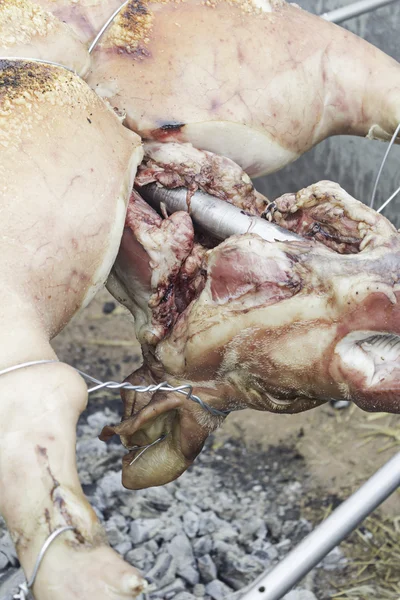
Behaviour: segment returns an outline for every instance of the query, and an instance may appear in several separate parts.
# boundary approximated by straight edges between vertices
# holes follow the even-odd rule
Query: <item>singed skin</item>
[[[373,138],[389,139],[400,120],[400,68],[397,62],[360,38],[343,29],[282,0],[265,0],[257,5],[251,0],[212,0],[162,1],[134,0],[120,13],[94,50],[88,84],[101,96],[110,100],[113,106],[126,113],[126,124],[146,140],[190,142],[195,146],[233,159],[251,176],[258,176],[278,170],[328,136],[339,134],[368,135]]]
[[[59,63],[70,68],[82,76],[87,73],[90,61],[89,53],[85,45],[67,24],[58,19],[50,12],[41,8],[39,4],[26,0],[0,0],[0,58],[17,57],[42,59]]]
[[[143,156],[140,138],[123,126],[115,115],[82,80],[65,69],[27,62],[4,61],[0,62],[0,268],[2,287],[0,319],[0,370],[29,361],[57,359],[49,342],[104,284],[116,256],[124,224],[127,202],[137,167]],[[76,423],[87,402],[87,388],[82,378],[68,365],[57,363],[26,368],[0,377],[0,511],[5,519],[27,577],[31,576],[38,554],[49,534],[60,526],[71,525],[76,529],[61,536],[46,555],[33,591],[37,600],[87,600],[90,596],[100,600],[121,600],[134,597],[146,587],[144,580],[109,547],[104,533],[80,486],[75,459]]]
[[[115,109],[126,115],[125,124],[147,140],[189,142],[195,146],[233,159],[252,177],[279,170],[328,136],[340,134],[362,135],[375,139],[389,140],[400,120],[400,68],[397,62],[360,38],[343,29],[282,0],[213,0],[206,2],[199,0],[138,0],[131,0],[117,16],[94,49],[87,82],[100,96],[109,100]],[[55,17],[87,46],[120,4],[119,0],[84,0],[78,3],[71,0],[37,0],[37,4]],[[3,0],[13,6],[29,0]]]
[[[67,23],[79,38],[85,45],[89,44],[114,12],[123,3],[119,0],[80,0],[77,2],[69,0],[36,0],[37,4],[53,14],[61,21]]]
[[[130,379],[135,382],[193,382],[195,392],[215,407],[302,411],[333,395],[349,396],[371,407],[371,394],[379,384],[378,409],[394,406],[397,337],[389,350],[387,384],[372,379],[362,359],[351,363],[353,346],[375,359],[383,354],[371,335],[358,327],[396,335],[397,235],[389,228],[366,248],[367,277],[380,289],[370,293],[361,280],[362,299],[350,295],[358,281],[362,253],[339,264],[334,280],[326,282],[326,263],[336,265],[334,252],[310,241],[298,246],[269,245],[247,236],[232,239],[209,251],[197,241],[187,214],[171,217],[166,224],[139,202],[130,213],[134,240],[125,247],[139,260],[123,284],[137,283],[130,301],[144,339],[145,366]],[[253,176],[279,169],[328,135],[347,133],[387,139],[399,121],[399,64],[358,38],[279,0],[258,9],[250,2],[151,2],[131,0],[96,49],[88,84],[120,114],[126,113],[126,125],[150,140],[188,142],[234,159]],[[2,211],[0,254],[2,290],[0,369],[29,360],[56,358],[48,342],[91,297],[106,279],[120,242],[128,194],[136,167],[142,157],[139,138],[122,127],[115,115],[78,79],[66,72],[38,65],[0,63],[0,187]],[[134,597],[146,587],[139,575],[108,548],[95,515],[82,494],[74,460],[76,422],[86,403],[86,388],[77,374],[64,365],[50,365],[0,378],[0,420],[4,429],[0,443],[0,505],[28,576],[50,530],[71,523],[76,531],[63,535],[48,552],[34,589],[36,600],[121,600]],[[125,458],[123,477],[127,487],[158,485],[177,477],[194,459],[208,434],[222,421],[180,396],[159,393],[153,397],[126,395],[123,424],[105,431],[103,438],[118,432],[126,445],[146,443],[167,432],[168,437],[130,468],[131,454]],[[84,74],[87,67],[87,46],[118,4],[117,0],[41,0],[34,6],[23,0],[0,1],[1,56],[30,56],[60,62]],[[309,382],[298,357],[322,364]],[[177,257],[173,272],[169,260],[149,265],[161,248],[164,258]],[[289,221],[283,204],[270,217]],[[182,286],[174,298],[164,278]],[[369,306],[368,300],[378,315],[371,325]],[[351,311],[359,310],[365,319],[357,322]],[[311,353],[303,358],[303,344]],[[337,331],[343,316],[345,328]]]

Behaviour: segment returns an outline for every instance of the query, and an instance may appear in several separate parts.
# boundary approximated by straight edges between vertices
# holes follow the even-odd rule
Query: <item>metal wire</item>
[[[40,567],[42,561],[47,550],[52,543],[58,536],[67,531],[71,531],[75,529],[74,527],[70,526],[65,526],[54,531],[47,539],[41,549],[35,564],[31,578],[27,581],[19,585],[19,591],[13,595],[13,600],[26,600],[29,591],[33,586],[35,582],[38,571]]]
[[[26,57],[1,57],[0,55],[0,62],[1,60],[8,61],[19,61],[32,62],[54,66],[65,69],[74,74],[79,76],[76,71],[62,64],[52,61],[41,59]]]
[[[104,382],[78,369],[73,367],[82,377],[96,384],[95,386],[88,389],[89,394],[104,388],[114,390],[119,390],[123,389],[130,390],[140,393],[155,393],[159,391],[170,393],[174,392],[185,395],[188,399],[198,404],[205,410],[215,416],[221,416],[225,417],[233,411],[222,411],[214,408],[206,403],[198,396],[193,393],[193,387],[189,384],[185,384],[178,386],[173,386],[165,381],[158,384],[151,384],[147,386],[139,385],[133,385],[127,382],[121,383],[110,381]],[[0,371],[0,376],[27,367],[44,364],[59,363],[59,360],[39,360],[37,361],[32,361],[13,366]]]
[[[126,0],[110,17],[96,36],[90,46],[88,51],[90,55],[98,43],[103,35],[112,23],[116,17],[122,10],[131,0]]]
[[[400,186],[381,206],[377,211],[379,213],[381,213],[386,206],[400,193]]]
[[[370,207],[373,208],[374,203],[377,190],[381,175],[386,162],[395,141],[400,131],[400,123],[399,123],[393,135],[386,151],[378,172],[378,173],[373,190],[370,203]],[[379,212],[384,208],[382,207],[376,212]]]
[[[396,2],[398,0],[361,0],[346,6],[338,8],[320,15],[325,20],[335,23],[340,23],[342,22],[375,10],[386,5]]]
[[[164,440],[167,436],[169,434],[164,434],[159,437],[159,438],[152,442],[146,445],[142,446],[135,446],[127,448],[129,451],[133,451],[142,450],[133,459],[129,464],[129,466],[131,466],[150,448],[158,444]]]

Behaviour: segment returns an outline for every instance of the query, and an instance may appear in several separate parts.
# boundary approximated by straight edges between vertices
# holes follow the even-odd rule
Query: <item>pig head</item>
[[[135,384],[166,381],[173,385],[189,383],[196,394],[212,407],[222,411],[232,411],[245,408],[282,413],[294,413],[310,409],[331,399],[351,399],[365,410],[400,412],[400,331],[399,290],[400,236],[390,222],[350,196],[337,184],[325,180],[294,194],[288,194],[267,205],[263,216],[305,237],[301,242],[268,242],[253,234],[232,237],[210,249],[199,243],[188,213],[177,213],[163,220],[134,191],[130,203],[127,224],[118,260],[109,287],[131,310],[135,317],[145,359],[144,366],[128,379]],[[163,484],[177,477],[192,463],[210,432],[221,424],[223,417],[211,414],[180,393],[137,394],[130,391],[124,393],[125,411],[122,424],[103,430],[103,440],[117,432],[126,447],[132,449],[124,459],[123,482],[126,487],[137,488]],[[162,441],[150,449],[131,465],[139,448],[161,437]]]

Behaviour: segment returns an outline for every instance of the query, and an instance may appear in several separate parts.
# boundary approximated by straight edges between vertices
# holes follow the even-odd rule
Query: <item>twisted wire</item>
[[[67,531],[71,531],[75,529],[73,526],[66,526],[58,529],[52,532],[43,545],[41,549],[37,559],[30,579],[26,581],[19,585],[19,591],[13,595],[13,600],[26,600],[29,591],[34,585],[39,568],[46,552],[49,547],[58,536]]]
[[[64,65],[63,64],[48,60],[28,57],[1,57],[0,55],[0,60],[11,61],[36,62],[34,63],[44,64],[57,67],[62,68],[76,75],[78,75],[76,71],[71,68]]]
[[[395,130],[393,135],[387,148],[380,166],[374,186],[371,198],[370,204],[370,208],[373,208],[377,190],[380,179],[385,165],[389,155],[397,137],[400,132],[400,122]],[[380,207],[377,211],[379,214],[388,203],[396,196],[398,192],[396,192],[393,196]]]
[[[126,0],[120,7],[116,9],[103,26],[94,39],[88,49],[89,54],[91,54],[95,47],[98,43],[103,35],[112,23],[116,17],[122,10],[131,0]]]
[[[122,389],[134,391],[138,393],[155,393],[160,391],[169,393],[174,392],[185,395],[188,399],[198,404],[206,411],[215,416],[222,416],[226,417],[231,411],[224,411],[216,409],[206,403],[198,396],[193,393],[193,387],[189,384],[184,384],[177,386],[173,386],[166,381],[156,384],[151,384],[146,386],[142,385],[134,385],[127,382],[120,383],[113,381],[109,381],[103,382],[77,369],[76,369],[79,374],[90,381],[97,384],[87,390],[89,394],[104,388],[114,390],[120,390]]]
[[[215,416],[221,416],[225,417],[232,411],[228,410],[224,411],[216,409],[206,403],[198,396],[193,393],[193,387],[189,384],[184,384],[177,386],[173,386],[165,381],[158,384],[151,384],[146,386],[142,385],[134,385],[127,382],[120,383],[113,381],[108,381],[104,382],[74,367],[73,367],[81,376],[90,381],[96,385],[88,389],[89,394],[102,389],[119,390],[123,389],[130,390],[140,393],[154,393],[161,391],[168,393],[173,392],[179,393],[184,395],[189,399],[201,406],[204,410]],[[59,363],[58,360],[46,359],[23,363],[9,367],[0,371],[0,376],[20,369],[43,364]]]

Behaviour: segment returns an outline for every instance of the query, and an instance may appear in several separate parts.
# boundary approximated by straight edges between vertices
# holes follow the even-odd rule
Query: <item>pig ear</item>
[[[118,425],[105,427],[99,438],[106,441],[115,434],[119,435],[122,443],[128,450],[132,448],[123,460],[123,485],[130,489],[139,489],[166,484],[180,476],[192,463],[201,450],[208,435],[219,424],[219,420],[212,417],[204,424],[204,416],[201,414],[201,424],[198,419],[202,410],[182,394],[158,392],[153,397],[149,404],[132,417],[126,419]],[[154,442],[161,438],[161,441],[143,452],[140,448]]]
[[[357,331],[349,334],[337,345],[335,351],[340,356],[340,371],[348,389],[348,395],[361,409],[372,412],[379,412],[400,413],[400,336],[395,333],[367,331]]]

